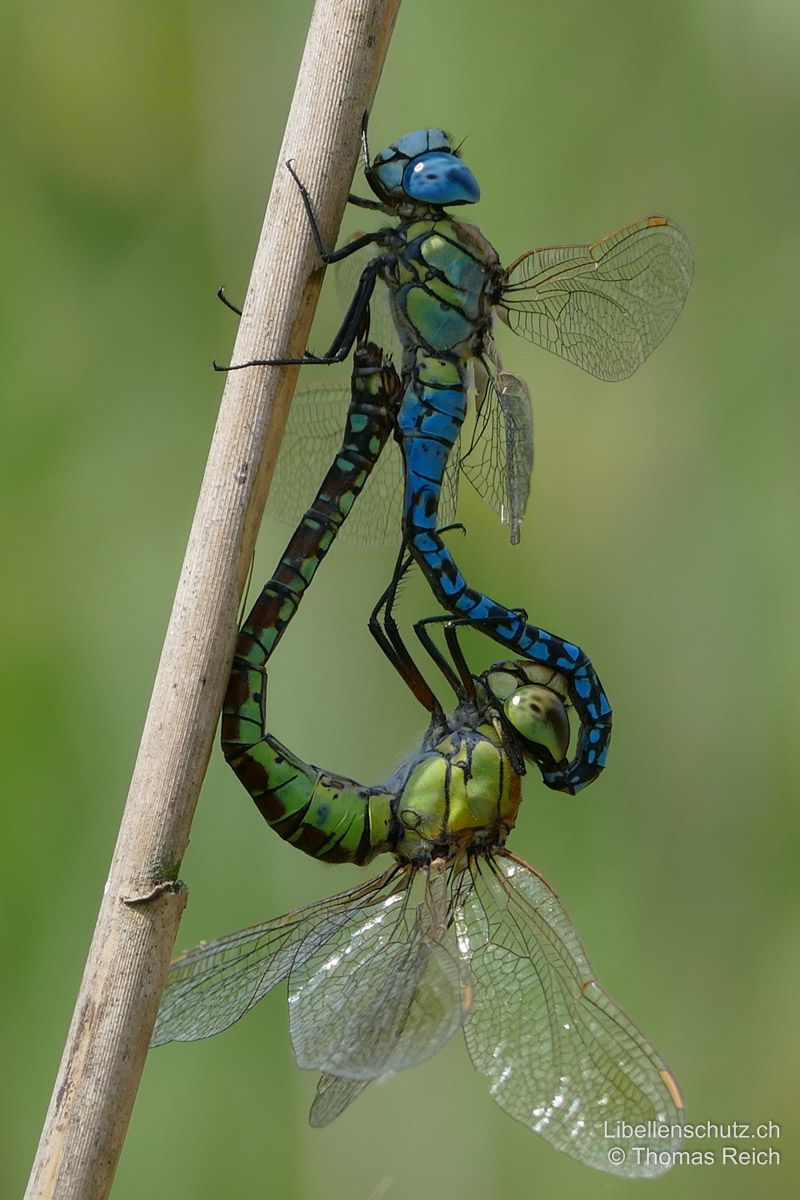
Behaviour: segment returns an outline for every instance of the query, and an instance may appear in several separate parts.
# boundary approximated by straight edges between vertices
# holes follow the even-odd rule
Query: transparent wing
[[[398,872],[393,868],[372,881],[291,913],[200,945],[176,959],[170,966],[152,1041],[153,1046],[177,1040],[193,1040],[214,1035],[234,1023],[280,981],[286,978],[294,962],[312,955],[354,917],[361,920],[364,910],[391,891]]]
[[[408,888],[383,899],[366,914],[356,915],[326,939],[316,952],[292,966],[289,988],[290,1030],[298,1065],[350,1080],[366,1081],[414,1064],[432,1056],[452,1035],[461,1023],[461,986],[453,943],[446,945],[448,900],[444,872],[434,864],[429,872],[407,868]]]
[[[294,526],[314,500],[318,488],[340,449],[350,397],[350,386],[323,384],[315,387],[299,388],[292,403],[269,494],[267,508],[269,515],[286,524]],[[382,545],[398,539],[400,527],[403,490],[403,469],[400,451],[393,439],[386,445],[342,527],[340,538],[353,544],[364,546]]]
[[[266,506],[269,515],[287,525],[295,526],[314,499],[319,487],[340,448],[350,396],[350,387],[323,384],[317,387],[298,389],[291,407]],[[396,543],[400,537],[404,482],[402,456],[398,444],[392,439],[386,445],[343,525],[339,537],[351,544],[366,547]],[[458,496],[459,448],[457,443],[451,454],[443,482],[439,511],[439,525],[449,524],[454,520]]]
[[[520,377],[501,370],[490,373],[476,366],[477,413],[470,444],[461,457],[459,465],[465,476],[485,502],[498,513],[503,523],[509,525],[511,544],[518,544],[520,537],[520,526],[529,497],[534,454],[534,437],[532,405],[527,385]]]
[[[316,1094],[309,1113],[309,1123],[314,1127],[322,1127],[330,1123],[344,1111],[363,1091],[369,1084],[370,1080],[354,1080],[323,1073],[318,1082]]]
[[[457,918],[460,951],[475,980],[475,994],[464,1034],[474,1066],[489,1079],[491,1096],[503,1110],[567,1154],[595,1168],[627,1176],[657,1175],[669,1167],[655,1156],[679,1145],[683,1106],[677,1082],[653,1046],[597,982],[573,926],[556,893],[536,870],[505,852],[473,872],[473,887],[462,899]],[[653,1125],[634,1144],[654,1153],[650,1162],[613,1133],[621,1120],[632,1124],[659,1123],[673,1128],[662,1138]],[[622,1165],[609,1161],[609,1149],[621,1143],[628,1153]]]
[[[694,266],[690,243],[680,228],[664,216],[647,217],[591,244],[547,247],[531,250],[511,264],[504,273],[502,297],[496,309],[498,316],[523,337],[563,357],[603,380],[619,380],[631,374],[663,339],[681,311],[692,279]]]

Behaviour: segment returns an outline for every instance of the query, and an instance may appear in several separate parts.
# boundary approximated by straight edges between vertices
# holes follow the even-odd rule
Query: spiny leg
[[[217,298],[230,310],[240,317],[242,316],[242,309],[229,300],[225,292],[224,284],[217,289]]]
[[[381,254],[369,261],[362,272],[355,291],[338,331],[327,351],[319,356],[307,351],[300,357],[282,357],[253,359],[240,363],[224,365],[213,362],[214,370],[224,372],[258,366],[302,365],[307,364],[328,365],[344,361],[364,328],[364,322],[368,320],[369,303],[379,274],[388,261]],[[299,190],[319,256],[326,265],[342,260],[368,245],[374,245],[384,235],[384,231],[375,231],[358,237],[337,250],[329,251],[324,245],[308,191],[296,173],[290,160],[286,165]],[[223,293],[219,298],[235,311],[239,311],[228,302]]]
[[[212,365],[215,371],[225,372],[259,366],[306,365],[306,364],[329,365],[344,361],[348,356],[368,315],[369,302],[378,276],[383,265],[383,259],[379,257],[368,263],[361,275],[355,292],[339,330],[324,355],[315,355],[308,351],[301,357],[281,357],[253,359],[234,364],[219,364],[214,360]]]
[[[390,583],[377,602],[371,613],[368,624],[369,630],[383,652],[415,696],[431,715],[433,725],[440,726],[446,722],[442,706],[413,660],[401,636],[392,611],[396,599],[398,588],[404,576],[413,564],[413,559],[407,554],[405,547],[401,547]]]
[[[423,618],[414,623],[413,629],[416,636],[428,655],[444,676],[459,701],[468,698],[471,684],[466,684],[464,676],[458,671],[454,671],[452,666],[428,633],[428,626],[432,624],[439,624],[453,620],[451,615],[438,615],[433,617]],[[466,534],[466,527],[461,523],[455,522],[449,525],[441,527],[438,531],[440,535],[451,530],[459,530]]]
[[[460,702],[477,703],[476,678],[469,668],[458,638],[458,628],[476,628],[468,618],[454,618],[449,614],[423,618],[414,625],[415,633],[424,647],[451,682]],[[524,776],[527,771],[524,757],[518,743],[517,735],[503,708],[502,703],[495,698],[494,710],[503,731],[504,746],[514,769],[518,775]],[[444,634],[455,668],[455,672],[430,637],[426,627],[435,624],[444,626]],[[538,749],[532,754],[544,776],[544,768],[552,766],[555,761],[552,756],[545,748],[541,748],[541,754]]]
[[[475,678],[467,663],[457,635],[458,628],[468,627],[475,628],[474,623],[467,618],[455,618],[449,613],[420,619],[414,625],[415,634],[427,652],[445,676],[458,697],[472,702],[476,701]],[[452,666],[436,645],[428,631],[428,626],[443,625],[445,638],[452,660]],[[528,616],[523,609],[516,609],[516,613],[526,621]]]
[[[428,632],[428,625],[441,623],[453,618],[449,615],[444,617],[438,616],[419,619],[413,626],[414,632],[424,649],[443,675],[459,700],[466,697],[458,674],[433,640]]]

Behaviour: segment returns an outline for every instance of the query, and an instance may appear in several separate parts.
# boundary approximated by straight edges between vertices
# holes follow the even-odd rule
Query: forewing
[[[170,966],[152,1040],[153,1046],[172,1041],[194,1040],[214,1035],[232,1024],[251,1008],[273,987],[288,976],[293,963],[313,954],[367,906],[389,889],[396,873],[394,868],[372,881],[296,911],[200,945],[177,958]]]
[[[597,1169],[628,1176],[657,1175],[669,1167],[668,1154],[661,1163],[656,1156],[679,1146],[682,1102],[676,1080],[650,1042],[598,984],[572,924],[555,892],[539,873],[512,855],[503,853],[474,871],[474,888],[464,899],[458,916],[460,949],[475,976],[476,988],[470,1019],[465,1025],[465,1037],[474,1066],[488,1078],[493,1098],[504,1111],[569,1155]],[[634,1125],[652,1122],[644,1136],[635,1138],[640,1153],[613,1132],[622,1120]],[[621,1164],[609,1160],[609,1150],[621,1142],[628,1155]],[[672,1126],[665,1137],[657,1136],[656,1124]],[[654,1152],[649,1162],[644,1151]]]
[[[458,966],[451,944],[445,945],[447,901],[445,884],[432,866],[431,872],[408,870],[409,889],[385,899],[360,918],[349,921],[314,954],[292,968],[289,987],[290,1029],[298,1065],[347,1079],[370,1080],[430,1058],[459,1027],[461,999]]]
[[[663,339],[681,311],[693,276],[693,259],[690,244],[681,229],[667,218],[653,215],[588,245],[554,246],[532,250],[515,261],[505,272],[497,313],[516,333],[564,358],[603,380],[616,380],[628,377]]]

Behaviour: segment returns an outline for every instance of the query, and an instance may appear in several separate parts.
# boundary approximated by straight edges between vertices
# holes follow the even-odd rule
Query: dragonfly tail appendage
[[[353,394],[342,445],[315,499],[295,530],[274,574],[262,590],[240,632],[222,713],[222,747],[225,757],[272,828],[298,848],[327,861],[367,861],[379,849],[385,819],[380,797],[353,781],[333,777],[302,761],[267,731],[266,697],[268,660],[296,612],[304,594],[366,480],[394,425],[398,385],[396,374],[377,347],[368,343],[357,350],[353,375]]]

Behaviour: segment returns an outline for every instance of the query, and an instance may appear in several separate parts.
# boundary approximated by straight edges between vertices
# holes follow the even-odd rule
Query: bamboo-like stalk
[[[66,1045],[26,1194],[27,1200],[100,1200],[108,1195],[131,1114],[186,893],[177,878],[219,714],[233,648],[236,612],[298,370],[257,368],[228,375],[118,839]],[[371,107],[400,0],[317,0],[311,23],[232,361],[275,355],[298,355],[305,347],[323,275],[300,198],[283,163],[293,157],[314,198],[323,236],[330,245],[336,236],[356,161],[362,112]]]

